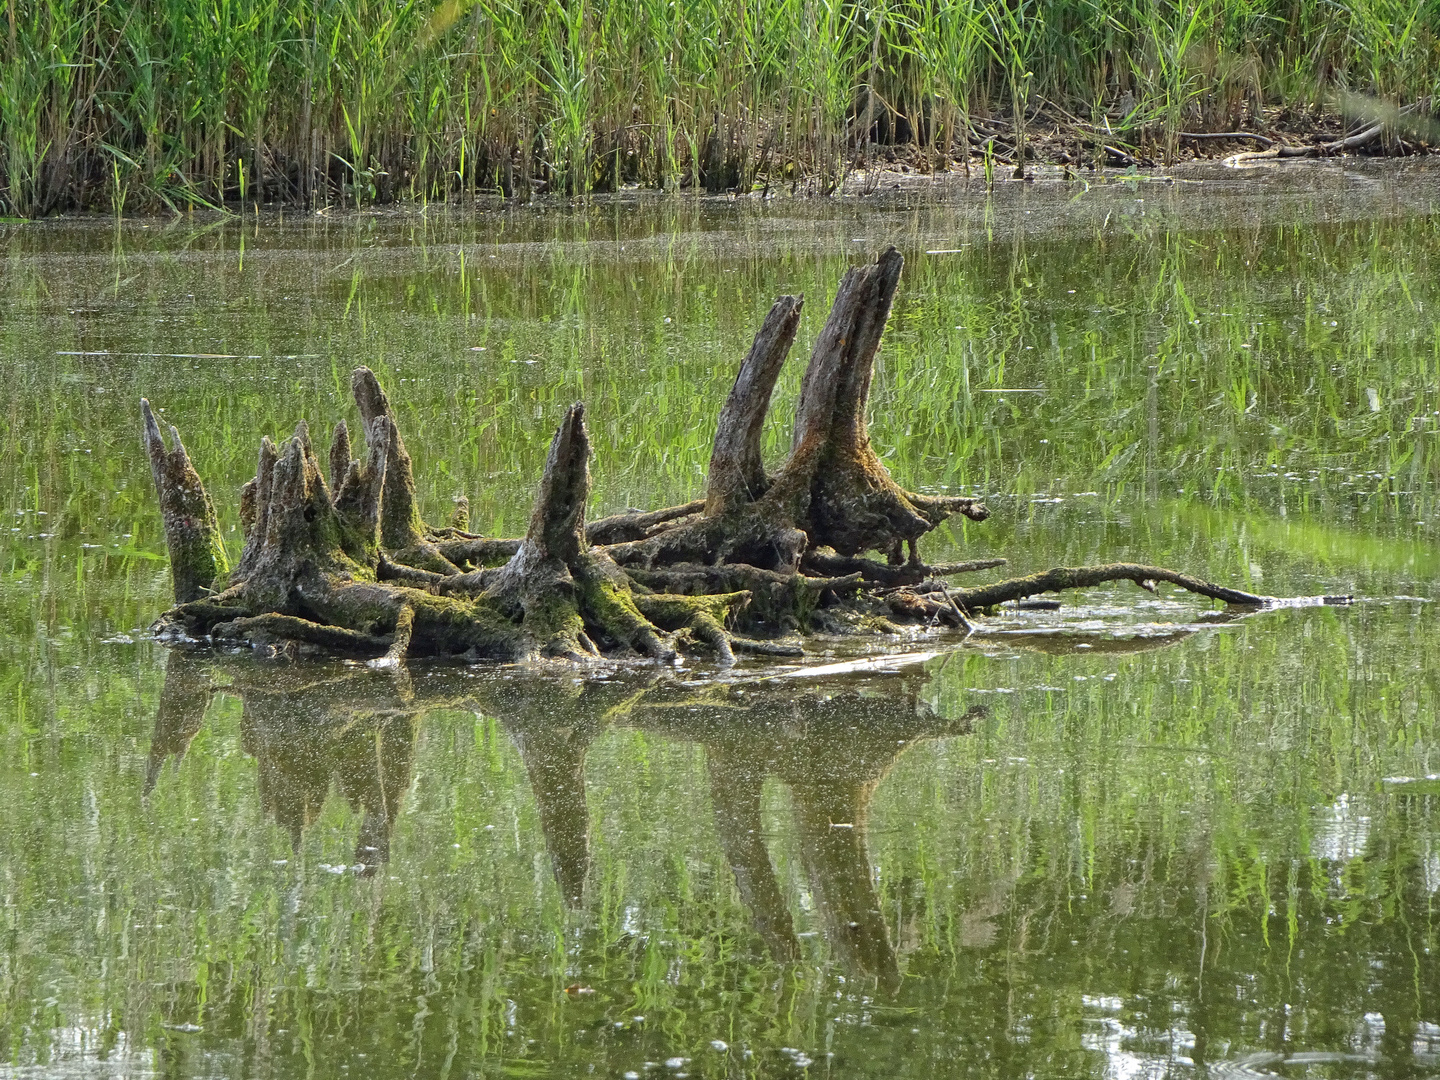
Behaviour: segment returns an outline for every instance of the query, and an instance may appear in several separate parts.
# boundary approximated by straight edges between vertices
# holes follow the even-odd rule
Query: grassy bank
[[[1422,0],[750,0],[280,0],[0,0],[0,212],[30,216],[79,207],[117,211],[281,200],[320,204],[610,190],[629,183],[720,191],[767,181],[825,193],[877,145],[910,145],[925,169],[978,159],[985,141],[1042,111],[1079,133],[1076,155],[1086,153],[1084,131],[1173,157],[1181,132],[1231,130],[1279,107],[1302,130],[1345,91],[1404,104],[1432,94],[1440,80],[1440,6]]]

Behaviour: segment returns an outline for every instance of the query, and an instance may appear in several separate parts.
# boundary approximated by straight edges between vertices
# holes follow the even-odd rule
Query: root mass
[[[874,362],[900,279],[903,258],[893,249],[846,274],[803,376],[789,458],[772,474],[761,458],[761,438],[774,387],[799,325],[803,299],[780,296],[759,330],[719,416],[704,498],[680,506],[586,521],[590,451],[583,404],[571,405],[553,438],[525,537],[492,539],[468,532],[468,502],[461,498],[452,524],[436,528],[420,515],[412,464],[388,398],[370,369],[356,368],[351,380],[364,444],[363,460],[352,457],[350,427],[341,420],[329,442],[327,481],[304,421],[281,445],[262,438],[255,474],[240,493],[244,549],[229,569],[210,499],[174,428],[168,448],[147,401],[142,401],[143,432],[166,529],[177,604],[157,624],[169,634],[363,657],[383,667],[424,655],[507,661],[642,656],[666,661],[682,651],[705,650],[728,664],[737,652],[800,655],[798,633],[860,627],[893,631],[896,623],[965,627],[988,607],[1041,593],[1127,579],[1151,589],[1160,581],[1231,604],[1262,605],[1267,598],[1215,585],[1166,568],[1129,564],[1052,570],[989,585],[953,588],[941,579],[1000,565],[1003,559],[926,566],[918,541],[956,514],[981,523],[990,513],[977,498],[908,492],[894,481],[870,444],[866,416]]]

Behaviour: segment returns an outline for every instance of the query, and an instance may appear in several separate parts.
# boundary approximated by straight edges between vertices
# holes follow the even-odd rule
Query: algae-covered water
[[[917,188],[858,202],[633,201],[491,214],[0,224],[0,1077],[938,1076],[1440,1076],[1440,338],[1440,173],[1335,165],[1237,180],[938,193]],[[551,431],[570,401],[585,399],[595,441],[593,514],[674,503],[699,493],[714,420],[739,360],[775,294],[804,291],[807,311],[766,437],[782,457],[802,362],[844,268],[894,243],[908,260],[872,394],[872,438],[902,485],[985,496],[995,516],[929,537],[928,556],[1008,556],[1011,572],[1118,559],[1158,563],[1272,595],[1355,594],[1355,603],[1234,615],[1187,594],[1111,588],[1064,596],[1060,611],[1002,611],[970,638],[817,639],[806,662],[564,671],[414,665],[399,675],[342,664],[167,651],[146,635],[169,596],[163,536],[139,437],[138,398],[146,395],[183,434],[238,554],[237,488],[253,471],[258,438],[351,417],[347,372],[367,363],[391,389],[432,520],[463,492],[487,534],[520,532]],[[817,673],[879,651],[883,665]]]

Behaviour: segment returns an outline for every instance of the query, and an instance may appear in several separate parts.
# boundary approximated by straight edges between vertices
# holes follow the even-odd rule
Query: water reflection
[[[536,675],[511,682],[440,676],[426,679],[419,694],[411,683],[352,669],[326,674],[297,667],[170,653],[143,788],[150,795],[169,756],[181,758],[201,727],[214,689],[241,698],[241,748],[255,759],[259,803],[298,851],[304,831],[317,819],[332,788],[360,819],[353,869],[371,875],[389,859],[393,829],[408,788],[421,717],[434,708],[467,708],[496,719],[512,741],[528,778],[560,897],[568,907],[582,907],[590,868],[590,816],[586,798],[585,755],[592,742],[614,724],[704,747],[716,831],[757,934],[777,961],[796,960],[801,949],[766,841],[762,812],[762,789],[770,778],[785,785],[806,886],[834,955],[844,969],[893,993],[900,983],[899,966],[877,893],[867,842],[868,807],[881,779],[907,749],[922,739],[966,734],[980,707],[955,720],[934,714],[918,696],[923,675],[892,679],[882,690],[837,682],[807,687],[767,680],[699,689],[667,681],[585,681]]]
[[[904,752],[920,739],[967,734],[979,707],[954,720],[938,716],[920,702],[918,678],[893,680],[884,692],[830,683],[801,689],[769,683],[728,692],[722,689],[697,697],[659,695],[638,705],[635,711],[642,726],[704,746],[716,830],[755,929],[775,957],[788,960],[799,953],[798,941],[763,838],[762,789],[768,777],[781,781],[788,789],[795,836],[808,888],[834,955],[847,972],[876,979],[882,989],[893,993],[900,981],[899,966],[876,891],[866,834],[870,802],[881,779]]]
[[[1436,1067],[1434,905],[1437,886],[1434,780],[1395,778],[1375,792],[1349,785],[1315,801],[1297,839],[1252,849],[1249,833],[1206,795],[1209,751],[1192,753],[1177,730],[1171,745],[1150,747],[1148,775],[1124,779],[1104,764],[1079,770],[1069,747],[1034,771],[1019,756],[988,762],[1000,726],[1048,722],[1038,698],[990,690],[984,712],[956,691],[979,680],[956,669],[1003,662],[970,645],[919,670],[806,679],[737,676],[726,683],[646,668],[580,679],[572,672],[417,668],[402,679],[358,668],[173,653],[168,660],[143,784],[153,798],[165,797],[166,761],[184,755],[214,700],[239,701],[238,744],[253,760],[258,804],[298,848],[332,792],[352,808],[353,877],[375,877],[375,888],[344,902],[344,879],[327,879],[324,907],[300,870],[289,886],[299,908],[285,935],[325,941],[326,912],[413,904],[438,880],[447,905],[480,910],[471,930],[397,922],[390,948],[419,950],[415,987],[459,1009],[468,994],[461,941],[513,942],[517,966],[483,993],[514,1038],[549,1030],[553,1050],[579,1062],[664,1060],[632,1045],[631,1016],[653,1013],[686,963],[698,989],[737,972],[778,987],[769,960],[804,982],[818,961],[817,1001],[832,996],[837,1040],[880,1062],[918,1016],[931,1054],[956,1046],[1014,1073],[1243,1075],[1339,1064],[1366,1075],[1430,1075]],[[664,755],[668,774],[690,758],[696,823],[674,818],[683,796],[669,788],[657,849],[647,849],[636,820],[614,817],[615,790]],[[649,860],[727,869],[739,900],[729,924],[677,927],[666,872]],[[1107,664],[1122,649],[1147,664],[1161,642],[1189,641],[1168,655],[1206,663],[1215,682],[1225,637],[1190,629],[1127,641],[1070,631],[1071,661]],[[1134,697],[1122,679],[1101,697],[1060,690],[1048,720],[1102,726]],[[464,757],[447,780],[436,770],[477,718],[477,752],[510,760],[520,791],[471,784],[484,758]],[[491,899],[483,877],[502,872],[527,889],[533,858],[554,923]],[[1286,806],[1264,746],[1225,765],[1227,782],[1276,800],[1272,815]],[[547,1027],[553,987],[600,987],[565,1007],[600,1028]],[[1059,635],[1005,638],[1028,663],[1052,664]],[[515,825],[513,843],[470,806],[490,793]],[[759,947],[730,969],[721,944],[747,923]],[[944,777],[945,798],[896,789],[918,775]],[[496,837],[448,870],[448,851],[467,836]],[[543,954],[558,966],[537,985],[522,973]],[[449,975],[428,941],[436,932],[452,941]],[[638,923],[606,912],[619,896],[640,908]],[[933,828],[923,857],[898,835]],[[904,757],[928,740],[927,766],[917,775]],[[789,1006],[768,998],[753,1005],[757,1019]],[[616,890],[617,872],[645,879],[644,888]],[[629,1005],[635,979],[654,987]],[[416,768],[435,780],[410,791]],[[387,1001],[410,1001],[403,979]],[[699,1021],[687,1040],[714,1037]],[[888,826],[871,829],[872,804]],[[959,762],[986,759],[973,773]]]
[[[408,706],[401,696],[375,695],[373,682],[361,686],[347,675],[308,679],[301,673],[233,665],[224,669],[230,681],[217,684],[212,666],[194,655],[174,650],[169,653],[143,787],[147,796],[153,791],[168,757],[182,758],[202,727],[211,694],[218,689],[239,697],[243,704],[240,728],[242,749],[256,760],[258,799],[266,815],[289,834],[293,850],[298,851],[305,830],[317,819],[332,787],[361,820],[352,865],[367,877],[389,860],[392,834],[410,779],[422,708]]]

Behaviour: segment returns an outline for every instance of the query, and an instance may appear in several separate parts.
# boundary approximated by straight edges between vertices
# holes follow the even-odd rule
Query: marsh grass
[[[935,167],[969,163],[974,116],[1002,116],[1023,144],[1025,120],[1043,105],[1173,151],[1179,130],[1234,128],[1267,104],[1310,113],[1350,92],[1405,104],[1434,93],[1440,72],[1440,14],[1419,0],[1167,0],[1071,0],[1017,4],[992,0],[750,0],[518,2],[514,0],[314,0],[9,1],[0,35],[0,213],[34,216],[69,207],[172,210],[270,200],[351,205],[553,192],[574,196],[629,184],[745,191],[765,183],[821,193],[833,191],[876,142],[916,144]]]
[[[1383,1013],[1390,1058],[1433,1052],[1440,874],[1438,800],[1382,783],[1437,772],[1437,624],[1429,605],[1386,598],[1435,594],[1440,363],[1433,328],[1440,236],[1433,215],[1363,212],[1363,220],[1320,225],[1304,215],[1186,230],[1166,218],[1155,187],[1144,191],[1148,216],[1113,226],[1140,198],[1110,198],[1060,237],[998,236],[955,211],[786,203],[784,214],[661,199],[651,218],[589,210],[380,221],[352,215],[280,227],[47,223],[9,232],[0,277],[8,397],[0,410],[0,733],[0,1063],[11,1070],[164,1065],[175,1076],[589,1075],[688,1056],[692,1076],[796,1075],[793,1048],[863,1076],[972,1075],[1110,1075],[1102,1033],[1123,1014],[1129,1055],[1214,1060],[1271,1044],[1278,1016],[1295,1047],[1352,1053],[1376,1050],[1370,1014]],[[793,812],[794,790],[774,778],[763,789],[763,837],[804,952],[787,966],[764,953],[716,830],[702,748],[619,720],[591,744],[585,764],[591,862],[584,906],[566,911],[523,759],[498,717],[441,708],[422,716],[386,873],[368,881],[332,869],[351,860],[362,821],[340,790],[319,790],[298,844],[276,820],[238,696],[217,691],[190,750],[142,794],[166,651],[143,636],[169,589],[163,538],[135,428],[134,399],[149,392],[179,426],[233,530],[234,491],[253,472],[256,437],[344,415],[349,367],[369,361],[395,391],[431,518],[462,490],[490,535],[520,527],[556,416],[578,396],[591,407],[597,512],[680,501],[698,491],[718,407],[770,296],[792,290],[809,297],[797,355],[805,355],[862,223],[906,247],[906,283],[875,372],[873,439],[902,482],[987,493],[997,516],[959,539],[974,556],[998,549],[1026,568],[1134,554],[1281,591],[1354,589],[1366,603],[1263,614],[1140,653],[1053,652],[999,636],[930,663],[921,694],[934,714],[955,719],[982,704],[972,734],[908,745],[875,789],[867,828],[871,876],[905,980],[889,998],[829,953]],[[790,363],[767,438],[772,461],[783,453],[801,365]],[[1196,608],[1149,608],[1142,621],[1192,621]],[[1111,597],[1098,590],[1081,601],[1099,622]]]

